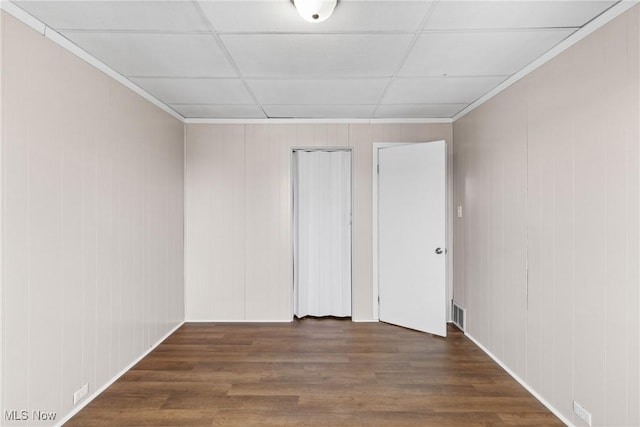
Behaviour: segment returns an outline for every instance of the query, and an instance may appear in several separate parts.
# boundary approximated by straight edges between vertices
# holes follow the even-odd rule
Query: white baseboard
[[[184,323],[289,323],[293,322],[293,319],[267,320],[247,320],[213,319],[197,319],[193,320],[188,318]],[[352,322],[357,323],[377,323],[380,321],[377,319],[353,319],[352,317]]]
[[[267,320],[250,320],[238,319],[234,320],[226,319],[187,319],[184,323],[292,323],[293,319],[279,319],[273,320],[275,319]]]
[[[575,425],[563,415],[524,381],[491,352],[472,336],[465,332],[465,335],[477,346],[490,357],[513,378],[555,415],[564,423],[569,427],[575,427]]]
[[[57,424],[54,426],[59,427],[68,421],[110,386],[151,352],[185,323],[183,320],[176,326],[162,337],[145,352],[118,373],[110,380],[97,390],[95,391],[70,412]]]

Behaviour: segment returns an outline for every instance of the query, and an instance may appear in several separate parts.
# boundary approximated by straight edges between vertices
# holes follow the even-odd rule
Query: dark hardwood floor
[[[449,337],[444,339],[382,323],[353,323],[349,320],[327,319],[307,319],[286,324],[186,324],[68,422],[66,426],[390,426],[524,426],[563,425],[560,421],[461,333],[454,327],[449,327]]]

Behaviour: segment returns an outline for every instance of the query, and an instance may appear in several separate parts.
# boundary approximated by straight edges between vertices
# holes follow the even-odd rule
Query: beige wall
[[[73,409],[72,394],[86,382],[92,394],[183,320],[183,125],[138,96],[10,16],[2,12],[2,138],[1,143],[2,195],[2,291],[3,357],[1,369],[2,411],[27,409],[57,412],[57,422]],[[14,425],[48,425],[24,420]]]
[[[291,320],[292,283],[291,246],[291,188],[290,173],[291,151],[293,147],[353,147],[353,320],[371,320],[373,316],[372,247],[372,142],[423,142],[443,139],[451,143],[452,124],[321,124],[209,125],[203,124],[186,126],[185,296],[186,320]]]
[[[593,414],[593,426],[639,426],[639,278],[638,273],[639,213],[639,16],[638,5],[454,124],[454,204],[464,206],[464,218],[455,220],[454,298],[467,308],[467,331],[574,424],[584,425],[572,412],[573,399]]]
[[[3,13],[0,35],[2,46],[1,114],[2,230],[2,343],[0,412],[24,408],[58,412],[58,421],[72,409],[71,394],[88,381],[91,394],[183,319],[183,295],[189,320],[291,320],[290,157],[291,147],[349,146],[354,152],[353,294],[355,321],[372,319],[372,143],[377,142],[418,142],[445,139],[450,145],[455,131],[454,205],[464,207],[464,218],[454,220],[454,298],[467,308],[467,331],[571,421],[583,425],[572,415],[571,404],[575,399],[594,415],[594,425],[639,425],[639,215],[639,77],[638,64],[638,6],[453,124],[385,124],[186,125],[185,261],[186,289],[182,285],[183,125],[95,69]]]

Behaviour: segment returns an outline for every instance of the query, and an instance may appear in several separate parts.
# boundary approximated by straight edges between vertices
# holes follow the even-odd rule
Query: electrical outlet
[[[591,414],[589,412],[576,402],[574,400],[573,405],[573,409],[575,414],[581,419],[589,426],[591,426],[592,420]]]
[[[457,207],[457,216],[458,218],[462,218],[463,216],[462,206],[460,205],[458,206]]]
[[[88,383],[86,383],[79,389],[73,394],[73,403],[75,404],[88,394]]]

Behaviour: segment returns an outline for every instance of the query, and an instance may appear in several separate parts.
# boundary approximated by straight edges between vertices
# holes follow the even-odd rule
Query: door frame
[[[294,167],[295,158],[293,154],[297,151],[312,151],[325,152],[342,151],[349,152],[350,168],[350,184],[351,188],[350,195],[350,248],[349,261],[351,266],[350,271],[351,307],[351,321],[353,322],[354,305],[353,278],[354,280],[353,255],[354,246],[353,237],[353,224],[354,194],[354,152],[353,147],[337,146],[293,146],[290,150],[289,161],[290,201],[290,244],[291,249],[290,258],[291,262],[290,267],[291,278],[290,287],[291,292],[290,303],[290,319],[295,320],[295,288],[295,244],[294,240],[295,236],[294,229],[295,224],[294,219],[295,201],[294,182],[295,184]]]
[[[378,216],[379,208],[379,182],[378,178],[379,150],[383,148],[396,147],[404,145],[422,144],[441,141],[445,143],[446,150],[445,173],[445,192],[446,196],[445,209],[445,238],[446,242],[445,263],[445,289],[446,321],[450,323],[450,315],[452,292],[452,276],[451,271],[452,237],[451,233],[452,227],[452,204],[451,185],[450,148],[449,144],[445,139],[440,140],[416,142],[374,142],[372,145],[372,262],[373,266],[372,277],[372,315],[373,319],[379,321],[379,238],[378,234],[379,222]]]

